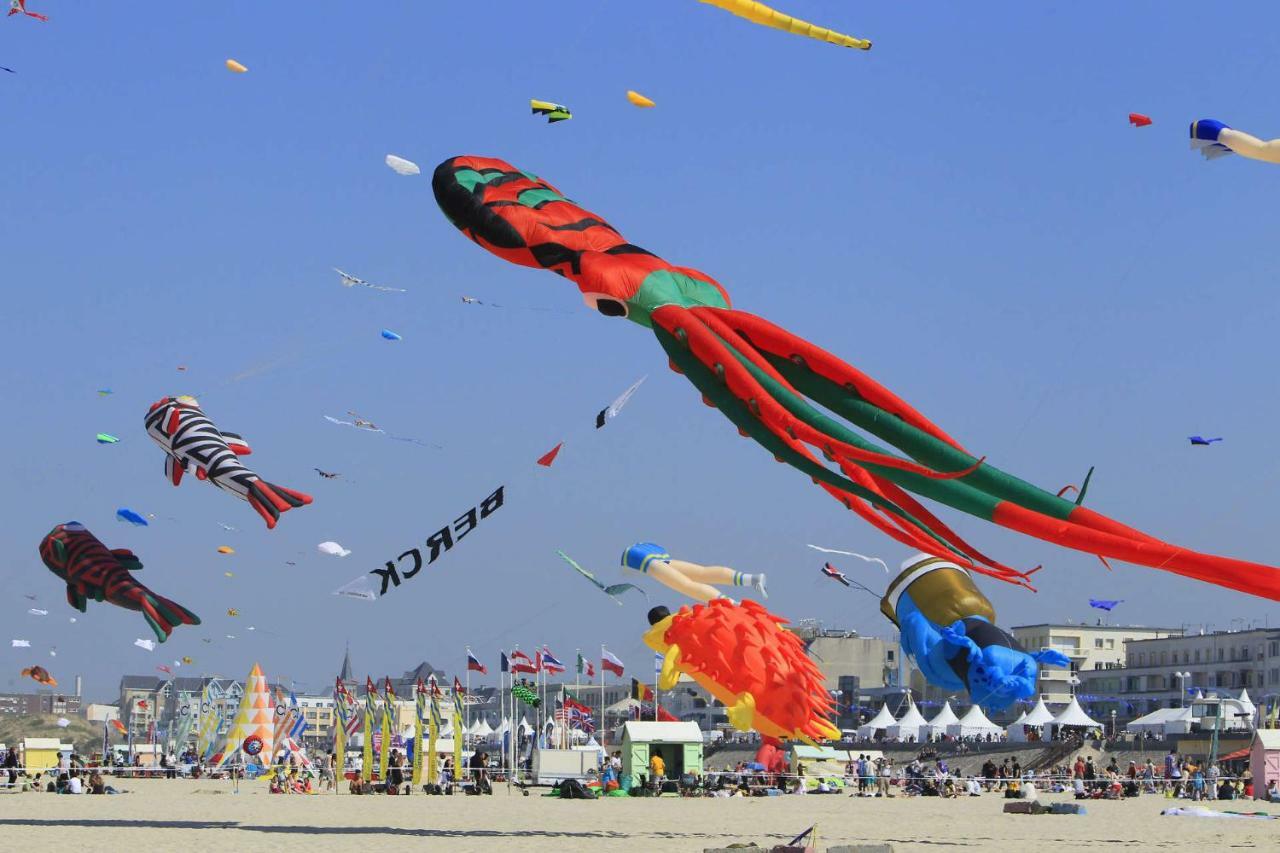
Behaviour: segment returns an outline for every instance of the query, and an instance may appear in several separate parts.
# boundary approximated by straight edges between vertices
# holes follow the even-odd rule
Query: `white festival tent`
[[[1143,732],[1163,737],[1174,733],[1190,733],[1192,719],[1190,706],[1181,708],[1161,708],[1136,719],[1127,724],[1125,728],[1127,732],[1134,733]]]
[[[929,737],[938,737],[946,734],[948,727],[959,722],[959,718],[955,714],[948,700],[934,718],[928,721],[924,734]]]
[[[1052,724],[1055,728],[1068,727],[1075,727],[1097,729],[1101,729],[1102,725],[1091,718],[1080,706],[1077,698],[1073,696],[1070,704],[1053,719]]]
[[[876,732],[886,730],[898,722],[889,711],[886,702],[877,714],[869,721],[858,727],[857,734],[859,738],[869,738],[874,736]]]
[[[979,705],[974,704],[957,722],[947,726],[946,733],[953,737],[984,737],[988,735],[1002,735],[1004,730],[990,721],[983,712]]]
[[[928,723],[912,700],[908,711],[899,721],[887,728],[887,736],[902,741],[914,740],[921,741],[927,737]]]
[[[1008,739],[1012,741],[1023,742],[1027,740],[1026,727],[1040,729],[1054,721],[1054,715],[1046,706],[1043,697],[1039,697],[1037,702],[1030,712],[1025,713],[1013,724],[1006,728]]]

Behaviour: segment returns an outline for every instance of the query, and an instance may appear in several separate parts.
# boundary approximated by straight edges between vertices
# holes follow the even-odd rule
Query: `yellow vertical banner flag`
[[[381,725],[381,743],[379,753],[379,778],[385,782],[387,778],[387,772],[392,736],[395,730],[395,725],[392,721],[396,713],[395,703],[396,699],[389,676],[384,676],[384,689]]]
[[[415,686],[414,753],[411,778],[411,785],[416,788],[421,782],[423,766],[423,754],[425,745],[423,741],[423,719],[426,713],[426,688],[420,678]]]
[[[372,727],[377,711],[377,701],[378,697],[376,686],[367,675],[366,680],[366,696],[363,726],[363,746],[361,772],[361,779],[366,782],[371,781],[373,766],[373,746]]]
[[[427,773],[429,784],[439,784],[439,759],[437,751],[437,741],[439,736],[442,720],[441,711],[439,701],[440,692],[433,677],[429,679],[430,703],[429,739],[427,753]]]
[[[455,676],[453,690],[454,715],[453,719],[454,741],[454,782],[460,786],[464,777],[463,766],[463,741],[464,737],[463,716],[463,709],[464,695],[461,684]]]

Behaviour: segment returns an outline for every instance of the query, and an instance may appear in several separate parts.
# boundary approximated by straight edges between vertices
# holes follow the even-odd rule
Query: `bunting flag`
[[[392,720],[396,715],[396,699],[389,676],[384,676],[384,691],[381,724],[381,743],[379,751],[379,779],[386,781],[393,734],[397,733],[398,725],[398,720]]]
[[[184,692],[178,694],[179,699],[177,712],[178,718],[175,736],[175,749],[180,754],[186,751],[192,730],[196,721],[198,707],[192,694]]]
[[[423,739],[423,722],[428,713],[426,687],[420,677],[415,686],[414,744],[414,751],[411,778],[411,784],[414,789],[421,784],[423,765],[423,756],[425,745]]]
[[[223,721],[221,700],[223,695],[222,688],[215,682],[211,680],[203,687],[199,709],[200,725],[197,734],[197,754],[203,762],[211,759],[216,748],[217,736]]]
[[[345,687],[340,676],[335,678],[335,685],[333,693],[334,711],[334,749],[336,769],[339,778],[335,782],[340,781],[345,767],[345,752],[350,714],[347,702]]]
[[[275,691],[273,714],[273,740],[276,750],[284,749],[287,739],[290,722],[288,704],[282,688],[277,684]],[[266,755],[266,764],[272,764],[276,761],[274,754]]]
[[[221,767],[238,754],[243,755],[241,746],[248,737],[255,736],[261,740],[262,748],[257,757],[243,756],[245,765],[253,763],[264,767],[274,752],[272,707],[265,676],[256,662],[245,682],[245,690],[234,720],[229,730],[221,758],[216,766]]]
[[[373,722],[376,718],[378,712],[377,703],[378,697],[376,686],[367,675],[366,680],[366,695],[363,719],[363,745],[361,775],[363,781],[367,782],[372,779],[373,765]]]

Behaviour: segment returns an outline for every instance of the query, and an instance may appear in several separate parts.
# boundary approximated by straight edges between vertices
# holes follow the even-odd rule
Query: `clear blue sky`
[[[399,178],[381,163],[390,151],[431,168],[451,154],[498,155],[545,177],[650,250],[718,277],[742,308],[773,319],[871,373],[992,462],[1054,490],[1098,466],[1089,500],[1096,509],[1186,546],[1274,563],[1280,464],[1275,455],[1276,200],[1280,169],[1232,158],[1207,164],[1187,150],[1186,123],[1211,116],[1264,136],[1280,136],[1274,3],[1241,3],[1222,15],[1191,4],[902,4],[778,0],[786,11],[876,41],[868,55],[753,26],[692,0],[643,3],[224,2],[185,9],[30,0],[53,20],[0,19],[0,95],[8,151],[0,175],[5,293],[0,325],[3,464],[4,687],[33,660],[98,697],[114,695],[118,676],[191,654],[199,671],[242,676],[254,661],[315,691],[328,685],[349,639],[357,670],[379,676],[425,660],[457,670],[467,643],[492,667],[499,647],[547,643],[563,659],[604,643],[647,672],[642,600],[618,609],[557,561],[559,547],[615,583],[617,554],[636,539],[654,539],[689,559],[769,572],[772,608],[781,614],[887,634],[873,599],[822,581],[808,541],[880,555],[894,565],[906,554],[707,410],[643,328],[589,313],[568,281],[502,263],[461,238],[435,208],[427,177]],[[1002,623],[1094,618],[1087,597],[1125,598],[1113,619],[1175,625],[1267,617],[1268,603],[1154,571],[1099,561],[947,514],[976,545],[1017,566],[1045,565],[1038,594],[989,583]],[[152,400],[198,392],[211,418],[254,444],[253,468],[317,498],[268,533],[247,505],[193,480],[174,490],[141,421]],[[55,522],[80,519],[110,546],[136,549],[148,584],[205,617],[150,655],[131,644],[150,633],[139,616],[96,604],[72,626],[59,582],[38,561],[37,542]],[[398,594],[372,605],[332,597],[333,588],[417,542],[504,481],[517,481],[502,512]],[[569,444],[552,471],[532,471],[534,459],[643,373],[652,377],[610,429]],[[444,452],[384,440],[323,421],[352,409],[394,431],[440,443]],[[569,104],[575,119],[550,127],[527,111],[531,96]],[[387,295],[340,288],[331,266],[410,292]],[[119,505],[161,516],[148,530],[114,522]],[[314,552],[328,538],[354,551],[343,561]],[[1226,436],[1211,449],[1188,447],[1191,432]],[[627,88],[655,99],[654,111],[629,106]],[[461,305],[462,294],[503,303],[503,310]],[[841,564],[875,587],[878,568]],[[1129,128],[1129,111],[1151,114],[1153,127]],[[343,472],[344,480],[321,481],[312,466]],[[93,443],[99,430],[122,437],[115,447]],[[231,56],[251,69],[237,76],[222,67]],[[31,639],[32,651],[8,649],[10,636]],[[33,593],[49,617],[25,616]]]

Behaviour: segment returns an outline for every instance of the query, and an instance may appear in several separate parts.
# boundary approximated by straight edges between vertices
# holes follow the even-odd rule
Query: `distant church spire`
[[[345,683],[353,681],[353,672],[350,659],[349,643],[345,651],[343,660],[338,677]]]

